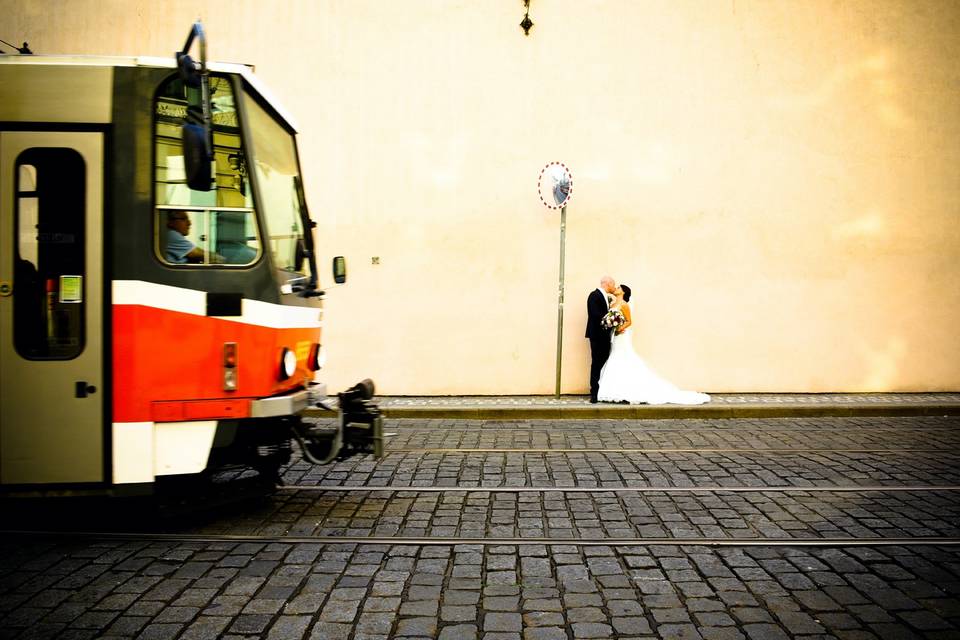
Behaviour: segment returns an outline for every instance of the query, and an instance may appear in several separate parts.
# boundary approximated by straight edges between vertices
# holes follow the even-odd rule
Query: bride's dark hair
[[[630,287],[624,284],[621,284],[620,287],[623,291],[624,295],[624,302],[629,302],[631,297],[631,291]]]

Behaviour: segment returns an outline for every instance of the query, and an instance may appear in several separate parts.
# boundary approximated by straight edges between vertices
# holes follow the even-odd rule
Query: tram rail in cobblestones
[[[749,430],[742,427],[723,425],[721,420],[705,421],[694,419],[686,419],[681,422],[702,421],[710,424],[691,426],[667,426],[655,425],[629,426],[617,424],[623,422],[638,423],[632,420],[592,420],[551,427],[552,432],[575,432],[584,430],[584,424],[601,424],[606,432],[641,433],[693,433],[712,432],[723,433]],[[548,422],[543,420],[510,420],[503,423],[528,422],[530,426],[481,426],[455,427],[457,432],[469,433],[518,432],[527,433],[545,428],[539,423]],[[904,429],[893,427],[880,427],[866,426],[846,427],[818,426],[810,430],[826,433],[904,433]],[[416,430],[428,432],[441,432],[451,428],[449,422],[464,423],[469,421],[463,420],[448,420],[432,419],[421,421],[410,419],[403,419],[403,423],[417,423]],[[799,432],[808,433],[800,428],[752,428],[752,431],[764,434],[791,434]],[[911,428],[910,432],[919,432],[956,431],[957,426],[924,426]],[[657,422],[677,422],[681,420],[663,420]],[[499,421],[489,420],[484,423],[495,423]],[[422,424],[426,422],[437,424]]]
[[[741,493],[763,493],[767,492],[786,493],[824,492],[831,493],[853,493],[940,492],[960,492],[960,486],[952,485],[921,485],[903,486],[899,485],[797,486],[782,485],[772,486],[645,486],[638,487],[612,486],[531,487],[527,486],[424,486],[402,485],[288,485],[277,488],[281,491],[382,492],[413,492],[442,493],[446,492],[493,493],[716,493],[720,492]]]
[[[808,419],[809,423],[796,426],[772,426],[760,427],[743,424],[746,420],[685,418],[650,421],[647,425],[635,420],[587,419],[549,426],[552,432],[571,432],[582,431],[586,427],[603,427],[603,431],[638,433],[685,433],[749,431],[765,434],[788,434],[813,431],[827,433],[905,433],[903,427],[865,425],[847,426],[836,426]],[[489,420],[473,421],[462,419],[416,419],[391,419],[391,423],[404,425],[415,424],[417,430],[428,432],[441,432],[451,428],[451,423],[456,423],[455,431],[468,433],[513,432],[528,432],[545,429],[544,424],[557,421],[534,419]],[[907,431],[919,433],[956,430],[957,426],[953,423],[944,425],[926,425],[909,427]],[[762,421],[778,420],[795,423],[802,419],[776,418]],[[479,421],[482,426],[465,426]],[[952,417],[942,416],[943,419],[957,420],[956,416]]]
[[[629,453],[654,454],[677,453],[729,453],[752,454],[841,453],[873,454],[878,453],[900,454],[905,453],[948,453],[959,450],[955,449],[931,448],[844,449],[840,448],[670,448],[510,448],[391,448],[387,447],[385,454],[398,453],[463,454],[484,453]]]
[[[206,543],[321,544],[404,545],[431,546],[482,545],[562,545],[619,547],[636,546],[781,547],[928,546],[960,546],[960,537],[854,537],[808,538],[759,537],[747,538],[703,537],[633,537],[629,538],[599,537],[594,538],[496,537],[467,537],[341,536],[230,535],[117,532],[0,530],[0,537],[14,537],[59,539],[68,538],[80,540]]]

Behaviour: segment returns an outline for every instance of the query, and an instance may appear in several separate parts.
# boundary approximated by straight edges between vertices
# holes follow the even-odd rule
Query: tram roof
[[[139,56],[50,55],[36,55],[0,54],[0,64],[64,65],[120,67],[147,67],[176,69],[176,63],[172,57]],[[237,74],[258,94],[263,98],[287,125],[296,133],[299,129],[291,114],[280,102],[267,86],[254,75],[252,65],[237,63],[207,62],[207,69],[212,72]]]

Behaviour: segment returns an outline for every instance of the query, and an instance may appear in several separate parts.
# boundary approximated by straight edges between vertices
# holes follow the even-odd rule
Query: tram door
[[[4,131],[0,133],[0,481],[3,485],[102,482],[104,478],[103,299],[103,134],[92,132],[42,132]]]

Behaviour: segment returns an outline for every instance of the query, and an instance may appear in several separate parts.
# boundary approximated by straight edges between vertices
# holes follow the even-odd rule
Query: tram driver
[[[165,237],[166,241],[164,255],[167,261],[175,264],[194,263],[223,263],[223,258],[216,254],[207,252],[195,245],[188,237],[192,222],[188,212],[180,210],[167,210],[167,229]]]

